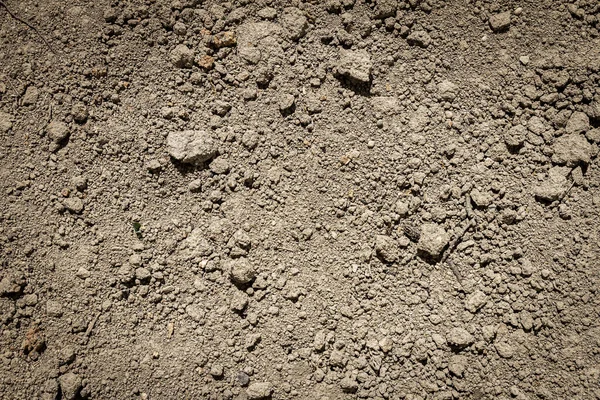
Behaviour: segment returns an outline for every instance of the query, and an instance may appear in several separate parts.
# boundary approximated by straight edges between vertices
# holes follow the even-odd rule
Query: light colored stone
[[[216,146],[216,142],[208,132],[201,130],[187,130],[172,132],[167,136],[167,145],[169,154],[175,159],[185,163],[200,165],[214,157],[217,153]]]
[[[449,236],[442,227],[434,223],[427,223],[422,225],[421,230],[421,234],[417,246],[418,250],[433,258],[438,258],[444,249],[448,244],[450,239]]]

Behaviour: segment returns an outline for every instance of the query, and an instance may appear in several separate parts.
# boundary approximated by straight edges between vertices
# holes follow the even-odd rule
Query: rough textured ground
[[[1,399],[589,399],[600,398],[600,217],[600,127],[600,3],[592,0],[452,1],[435,0],[219,1],[178,0],[82,1],[2,1],[17,16],[35,26],[52,47],[52,52],[35,32],[0,8],[0,395]]]

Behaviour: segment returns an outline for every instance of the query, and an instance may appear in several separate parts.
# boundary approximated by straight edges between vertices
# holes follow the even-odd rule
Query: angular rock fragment
[[[247,399],[250,400],[261,400],[270,398],[273,391],[271,382],[257,382],[249,385],[246,391]]]
[[[198,228],[194,228],[187,238],[183,241],[182,245],[183,249],[183,253],[187,259],[209,256],[213,251],[213,247],[207,239],[205,230]]]
[[[379,19],[384,19],[396,16],[398,5],[398,1],[394,0],[378,0],[375,7],[374,18]]]
[[[262,59],[283,57],[283,50],[278,40],[282,35],[283,29],[277,24],[270,22],[262,21],[264,22],[250,23],[244,24],[239,27],[237,33],[238,37],[237,44],[237,51],[240,57],[251,64],[256,64]]]
[[[506,30],[510,27],[511,21],[511,15],[509,11],[503,12],[498,14],[492,15],[489,19],[489,24],[492,31],[497,32],[501,32]]]
[[[192,68],[194,61],[195,56],[194,51],[190,49],[184,44],[179,44],[172,50],[170,56],[173,63],[176,67],[181,68]]]
[[[59,380],[62,396],[66,400],[73,400],[77,398],[82,388],[82,380],[80,376],[72,372],[68,372],[60,377]]]
[[[568,185],[567,175],[570,170],[566,167],[554,167],[549,170],[548,177],[542,184],[534,188],[535,197],[539,200],[549,202],[555,201],[562,197],[568,188],[569,184]]]
[[[340,382],[340,386],[343,392],[348,393],[355,393],[358,389],[358,384],[356,380],[350,377],[344,377]]]
[[[232,107],[230,103],[220,100],[216,100],[213,105],[213,113],[222,117],[226,115],[231,109]]]
[[[77,123],[82,124],[86,122],[89,116],[89,113],[87,108],[84,103],[79,102],[79,103],[74,104],[72,108],[71,109],[71,114],[73,118]]]
[[[468,296],[465,302],[465,308],[472,313],[475,313],[485,305],[487,301],[487,296],[482,291],[478,290]]]
[[[398,100],[396,97],[386,96],[376,96],[371,98],[371,105],[374,111],[384,114],[392,114],[398,112],[400,105]]]
[[[514,349],[511,344],[510,344],[506,341],[501,340],[495,342],[494,346],[498,354],[503,358],[512,358],[514,354]]]
[[[84,205],[82,200],[76,197],[72,197],[74,198],[68,198],[63,201],[63,204],[65,208],[71,212],[76,214],[80,214],[83,210],[84,209]]]
[[[430,36],[426,31],[422,30],[417,30],[410,33],[407,37],[407,41],[409,45],[415,45],[423,48],[427,48],[431,44],[432,40]]]
[[[445,248],[448,244],[450,239],[446,231],[440,226],[434,223],[427,223],[422,225],[419,239],[417,246],[418,251],[434,259],[438,259]]]
[[[39,95],[39,90],[37,87],[33,86],[29,86],[26,90],[22,100],[22,104],[25,106],[33,105],[37,102]]]
[[[506,144],[508,148],[515,150],[521,147],[524,143],[527,136],[527,129],[521,125],[517,125],[512,127],[505,133],[504,138]]]
[[[397,246],[395,242],[391,237],[383,235],[377,235],[375,239],[375,249],[378,256],[382,258],[386,262],[394,262],[398,260],[399,255]]]
[[[289,7],[284,10],[283,14],[280,19],[281,24],[286,31],[290,39],[297,40],[304,36],[308,27],[308,22],[306,18],[301,10],[295,7]]]
[[[581,112],[573,112],[573,113],[568,120],[565,129],[568,134],[574,134],[583,133],[587,132],[590,128],[590,124],[589,117],[585,113]]]
[[[12,127],[13,126],[12,117],[10,114],[0,111],[0,134],[4,134],[8,132]]]
[[[448,368],[450,372],[454,375],[458,377],[462,377],[464,372],[468,365],[468,360],[466,356],[458,355],[453,355],[448,362]]]
[[[486,192],[482,192],[477,189],[473,189],[470,194],[471,198],[473,202],[476,207],[483,208],[488,207],[491,203],[493,199],[491,195],[490,194]]]
[[[256,268],[245,258],[239,258],[241,259],[232,260],[228,262],[226,267],[229,271],[231,281],[235,284],[241,286],[246,285],[253,281],[256,277],[257,273]]]
[[[205,312],[202,308],[202,307],[196,304],[191,304],[187,306],[185,310],[187,315],[193,320],[197,322],[199,322],[203,320],[205,316]]]
[[[278,104],[280,112],[284,115],[288,115],[292,113],[295,107],[295,98],[293,95],[289,94],[283,94],[279,96]]]
[[[458,86],[455,84],[447,80],[445,80],[438,84],[438,91],[442,100],[447,101],[453,101],[458,91]]]
[[[46,128],[46,131],[50,140],[54,143],[60,143],[69,137],[69,130],[68,126],[64,123],[60,121],[50,121]]]
[[[586,165],[590,163],[592,154],[592,147],[584,136],[580,134],[573,133],[571,134],[563,135],[556,140],[553,146],[554,153],[552,157],[552,161],[557,164],[561,165],[565,164],[570,167],[574,167],[580,164]]]
[[[208,132],[200,130],[187,130],[183,131],[171,132],[167,137],[167,145],[169,154],[175,159],[182,162],[196,165],[200,165],[214,157],[217,153],[215,140]]]
[[[342,49],[340,52],[340,59],[338,63],[337,70],[339,76],[343,76],[358,82],[365,83],[369,83],[371,79],[371,72],[373,64],[369,53],[365,50],[348,50]]]
[[[8,296],[17,295],[21,293],[26,283],[25,277],[17,274],[18,275],[10,275],[4,276],[0,283],[0,296]]]
[[[474,338],[468,331],[463,328],[452,328],[446,336],[446,340],[450,346],[461,349],[470,345],[474,343]]]

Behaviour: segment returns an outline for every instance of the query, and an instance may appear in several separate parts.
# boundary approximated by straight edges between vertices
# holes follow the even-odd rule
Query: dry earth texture
[[[600,172],[598,155],[600,139],[600,3],[595,0],[422,0],[232,1],[172,0],[2,0],[0,7],[0,399],[332,399],[600,399]]]

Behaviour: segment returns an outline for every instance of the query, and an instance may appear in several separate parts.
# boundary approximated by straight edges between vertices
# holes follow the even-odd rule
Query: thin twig
[[[0,0],[0,6],[4,8],[11,17],[17,21],[20,22],[28,27],[34,31],[42,40],[52,53],[56,55],[57,54],[50,44],[45,38],[38,30],[37,28],[36,28],[26,21],[15,15],[8,7],[4,2]]]
[[[470,219],[467,223],[455,236],[450,243],[441,260],[442,263],[446,261],[449,256],[457,246],[462,239],[466,233],[471,227],[475,225],[475,219]]]
[[[552,208],[554,208],[560,205],[563,201],[569,194],[572,189],[575,185],[575,180],[573,179],[571,183],[567,189],[565,191],[557,200],[551,207]],[[570,174],[572,178],[572,173],[575,169],[574,167],[569,173],[569,176]]]
[[[471,198],[468,193],[465,197],[465,206],[467,217],[467,222],[463,228],[457,233],[449,244],[441,259],[441,263],[445,263],[448,259],[450,255],[455,249],[462,240],[467,232],[471,227],[476,225],[477,216],[474,214],[471,202]],[[462,286],[462,277],[457,267],[453,263],[448,261],[447,263],[461,286]]]
[[[448,262],[449,267],[450,265],[451,270],[455,276],[460,285],[462,286],[462,277],[459,270],[458,269],[452,262]]]
[[[100,316],[100,313],[97,313],[94,318],[90,321],[86,330],[85,335],[83,340],[84,344],[88,342],[88,340],[91,335],[92,331],[96,324]]]

